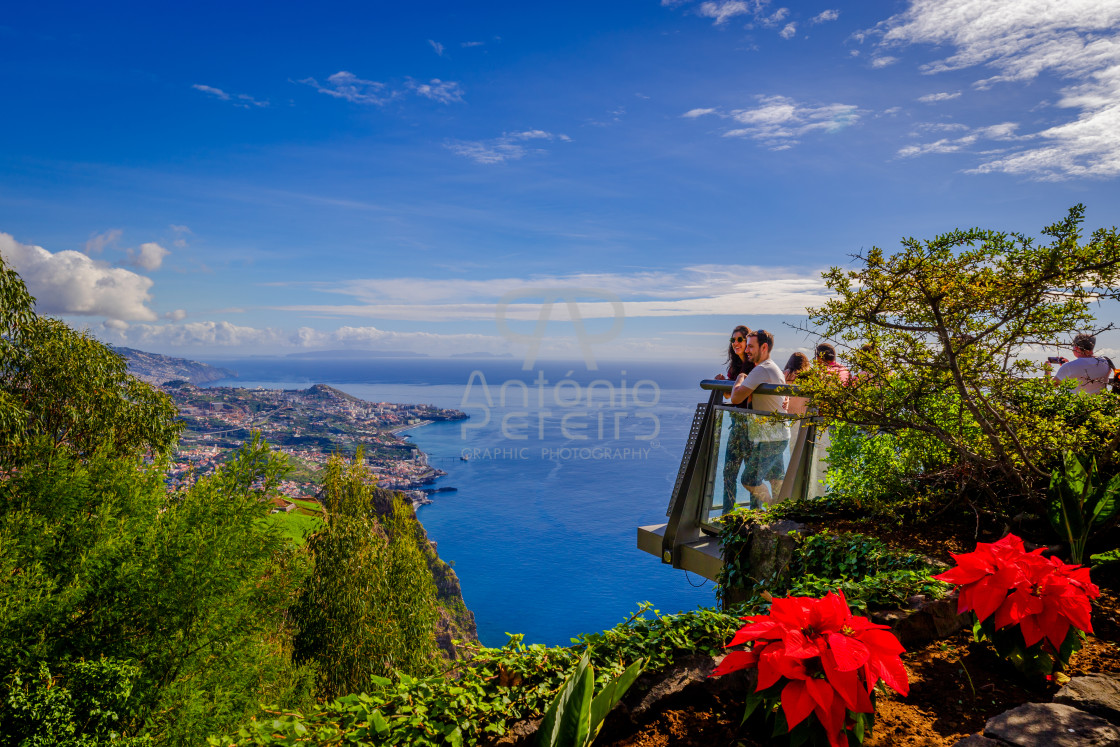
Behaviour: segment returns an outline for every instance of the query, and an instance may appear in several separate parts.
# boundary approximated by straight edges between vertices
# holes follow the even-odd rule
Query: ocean
[[[532,371],[523,371],[519,360],[254,358],[206,361],[238,372],[239,377],[210,385],[299,389],[320,382],[370,401],[425,403],[465,410],[470,420],[432,424],[406,432],[435,466],[448,473],[432,487],[454,487],[457,491],[436,493],[417,514],[444,560],[454,564],[467,606],[475,613],[480,640],[491,647],[505,644],[509,633],[523,633],[526,642],[566,646],[574,636],[614,627],[647,601],[664,614],[715,605],[713,583],[672,568],[636,548],[637,526],[662,523],[695,407],[706,397],[696,384],[720,370],[719,362],[600,364],[592,371],[582,362],[537,362]]]

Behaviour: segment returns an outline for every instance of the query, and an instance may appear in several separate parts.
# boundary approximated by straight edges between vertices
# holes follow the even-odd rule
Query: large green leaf
[[[619,701],[644,669],[645,660],[639,659],[634,662],[622,673],[604,687],[602,691],[595,696],[590,707],[590,742],[598,734],[606,717]]]
[[[1120,507],[1120,473],[1113,476],[1107,485],[1102,491],[1093,512],[1093,522],[1103,522],[1112,518]]]
[[[582,747],[590,741],[590,713],[594,687],[594,675],[586,653],[580,659],[575,671],[565,682],[556,697],[548,707],[538,732],[538,746],[543,747]]]

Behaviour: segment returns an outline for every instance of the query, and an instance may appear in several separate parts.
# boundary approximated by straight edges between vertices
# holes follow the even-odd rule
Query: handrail
[[[801,396],[800,391],[798,386],[794,384],[784,384],[780,385],[770,384],[761,384],[754,391],[754,393],[765,395],[796,396]],[[733,380],[728,380],[708,379],[700,382],[700,388],[709,391],[730,392],[735,383]]]

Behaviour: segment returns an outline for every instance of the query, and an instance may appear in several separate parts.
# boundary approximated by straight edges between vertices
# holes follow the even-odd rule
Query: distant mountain
[[[130,373],[143,381],[154,384],[159,384],[175,380],[183,380],[198,385],[229,378],[237,378],[237,373],[228,369],[215,367],[208,364],[187,359],[166,356],[123,347],[114,347],[113,350],[127,361]]]
[[[287,354],[287,358],[317,358],[338,359],[361,358],[419,358],[430,357],[426,354],[407,351],[387,351],[352,349],[345,350],[333,350],[309,351]]]

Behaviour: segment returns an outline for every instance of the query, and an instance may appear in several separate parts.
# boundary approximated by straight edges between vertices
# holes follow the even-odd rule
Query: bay
[[[467,421],[430,424],[407,432],[433,465],[449,473],[432,487],[454,487],[457,491],[437,493],[417,514],[443,559],[454,564],[467,606],[475,613],[480,639],[486,645],[504,645],[508,633],[522,633],[529,644],[566,645],[577,634],[601,631],[623,621],[645,600],[665,614],[715,604],[712,582],[672,568],[636,548],[636,527],[662,522],[696,404],[705,398],[697,383],[719,367],[704,363],[602,363],[590,372],[583,362],[539,362],[532,371],[523,371],[520,360],[257,359],[208,361],[238,371],[239,378],[210,385],[298,389],[320,382],[370,401],[425,403],[462,409],[472,417]]]

